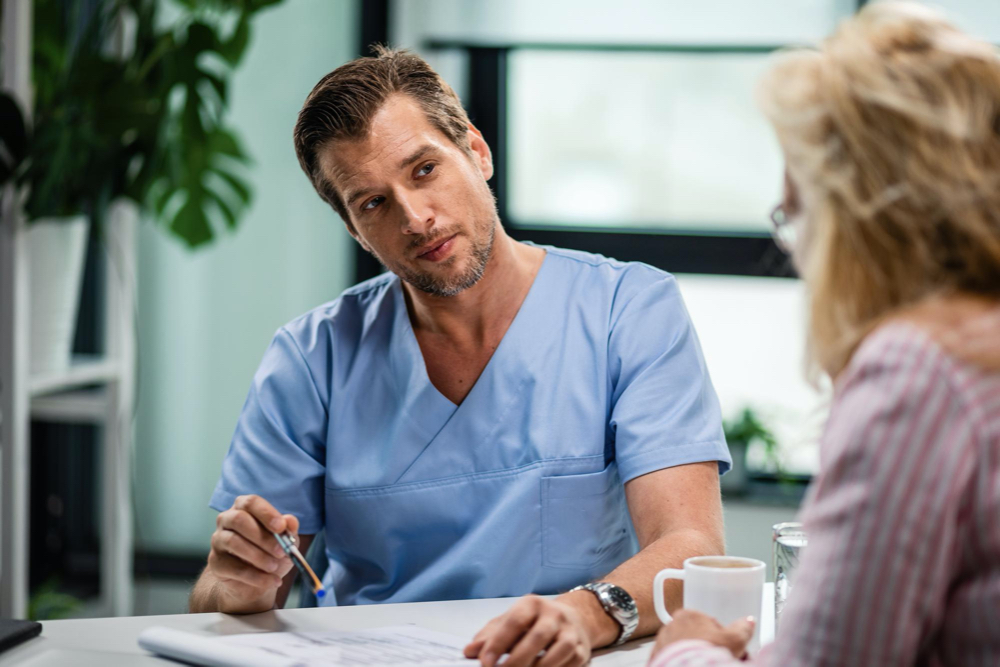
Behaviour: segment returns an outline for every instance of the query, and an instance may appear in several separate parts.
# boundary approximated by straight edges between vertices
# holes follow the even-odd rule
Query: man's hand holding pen
[[[230,509],[220,513],[217,519],[217,527],[212,537],[207,568],[214,576],[219,611],[235,613],[251,613],[274,608],[278,591],[287,575],[295,565],[290,557],[275,538],[275,533],[290,535],[297,544],[299,523],[295,515],[282,515],[267,501],[255,494],[237,497]]]

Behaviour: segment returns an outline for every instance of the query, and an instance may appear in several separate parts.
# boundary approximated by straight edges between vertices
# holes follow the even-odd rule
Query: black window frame
[[[670,228],[653,231],[625,225],[612,227],[578,226],[515,219],[510,213],[508,175],[508,147],[509,61],[511,53],[519,51],[609,52],[716,55],[769,54],[781,47],[776,45],[738,45],[600,44],[528,42],[504,44],[489,44],[431,40],[424,46],[430,51],[460,50],[467,54],[469,75],[465,105],[471,120],[482,133],[493,152],[494,175],[490,182],[497,201],[498,214],[507,232],[515,239],[593,252],[625,261],[640,261],[674,273],[685,273],[790,278],[797,277],[790,263],[768,231],[704,230],[691,225],[687,230],[672,223]]]
[[[794,279],[797,275],[790,261],[766,231],[711,230],[678,228],[675,222],[669,228],[653,231],[647,228],[577,226],[514,219],[510,216],[508,173],[508,147],[509,57],[515,50],[541,50],[719,55],[760,55],[770,53],[787,45],[749,44],[622,44],[535,42],[494,44],[432,39],[422,46],[430,52],[457,50],[465,52],[468,59],[468,85],[464,102],[471,120],[483,134],[493,151],[494,175],[490,183],[496,198],[499,217],[506,230],[513,238],[601,254],[625,261],[640,261],[673,273],[685,273]],[[391,6],[390,0],[374,0],[362,3],[361,44],[388,43]],[[379,274],[383,269],[371,255],[358,247],[356,251],[356,278],[359,282]],[[856,0],[857,10],[867,4],[867,0]]]

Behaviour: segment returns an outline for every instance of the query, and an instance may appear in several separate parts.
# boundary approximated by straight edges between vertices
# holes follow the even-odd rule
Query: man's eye
[[[421,168],[418,172],[418,175],[424,176],[428,175],[433,171],[436,166],[434,163],[428,163]]]
[[[384,202],[385,198],[381,196],[378,196],[373,198],[367,202],[362,206],[362,210],[365,211],[372,210],[380,205]]]

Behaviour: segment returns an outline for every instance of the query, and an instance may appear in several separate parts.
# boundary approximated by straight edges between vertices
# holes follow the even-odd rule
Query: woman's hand
[[[737,658],[743,658],[746,654],[746,648],[754,633],[756,623],[752,617],[738,620],[727,627],[723,627],[714,618],[693,610],[679,609],[673,616],[673,621],[663,626],[658,634],[652,656],[654,656],[667,646],[677,641],[694,639],[703,640],[727,649]]]

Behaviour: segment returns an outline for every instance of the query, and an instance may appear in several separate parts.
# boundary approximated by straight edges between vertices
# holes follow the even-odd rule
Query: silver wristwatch
[[[587,590],[591,592],[597,597],[605,612],[620,625],[621,629],[619,636],[613,645],[620,645],[627,641],[637,628],[639,621],[639,614],[634,600],[628,592],[618,586],[604,582],[590,583],[575,587],[570,592],[581,590]]]

